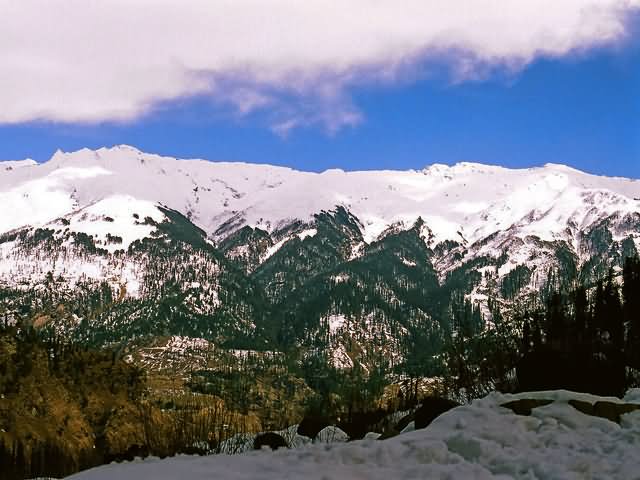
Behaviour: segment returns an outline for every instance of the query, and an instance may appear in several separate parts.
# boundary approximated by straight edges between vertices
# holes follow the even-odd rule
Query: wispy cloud
[[[321,124],[330,132],[358,124],[363,118],[349,98],[349,90],[370,81],[403,82],[414,68],[433,58],[446,59],[455,81],[463,82],[496,68],[518,71],[539,56],[558,57],[624,40],[628,15],[640,8],[640,0],[397,0],[351,0],[340,2],[321,0],[116,0],[101,2],[85,0],[0,0],[0,124],[42,120],[67,123],[133,120],[152,111],[159,103],[203,94],[232,107],[240,116],[265,111],[274,131],[283,136],[297,127]]]

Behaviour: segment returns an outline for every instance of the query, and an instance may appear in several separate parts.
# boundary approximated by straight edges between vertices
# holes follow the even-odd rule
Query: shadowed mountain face
[[[469,328],[482,329],[482,320],[491,321],[491,303],[507,308],[520,299],[540,291],[545,284],[587,284],[622,265],[625,257],[636,254],[640,241],[640,181],[592,176],[557,164],[522,171],[474,164],[434,165],[422,171],[347,172],[331,170],[318,175],[272,166],[174,160],[145,154],[128,146],[58,155],[42,165],[13,163],[10,169],[0,168],[0,278],[8,320],[47,307],[51,313],[31,320],[39,327],[51,328],[93,344],[127,341],[142,337],[176,335],[206,338],[222,345],[246,348],[303,348],[322,353],[334,366],[371,365],[383,358],[393,364],[407,360],[407,352],[419,342],[425,355],[437,351],[452,327],[450,318],[467,303],[475,304]]]

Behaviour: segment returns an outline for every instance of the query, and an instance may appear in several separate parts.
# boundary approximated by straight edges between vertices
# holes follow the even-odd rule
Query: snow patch
[[[112,253],[117,250],[127,250],[134,241],[149,237],[156,227],[146,220],[150,218],[156,223],[162,223],[166,218],[153,202],[139,200],[127,195],[115,195],[95,203],[73,214],[70,218],[69,226],[70,231],[85,233],[93,237],[99,247],[107,250]]]
[[[301,232],[297,234],[297,235],[300,240],[304,240],[306,238],[310,237],[314,237],[317,233],[317,229],[313,228],[312,229],[308,229]]]
[[[347,319],[344,315],[340,314],[335,314],[327,317],[327,321],[330,334],[335,335],[339,331],[344,328],[347,323]]]

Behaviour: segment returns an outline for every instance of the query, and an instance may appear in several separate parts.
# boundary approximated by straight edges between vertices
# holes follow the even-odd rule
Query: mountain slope
[[[164,158],[122,146],[94,151],[58,152],[45,164],[11,163],[0,169],[0,287],[53,312],[39,323],[68,331],[89,342],[102,343],[156,335],[180,335],[201,337],[232,346],[302,348],[307,356],[321,355],[335,365],[372,364],[383,355],[394,364],[401,363],[418,336],[428,352],[436,354],[443,338],[450,333],[452,314],[464,300],[480,305],[486,321],[491,321],[490,297],[507,309],[515,300],[539,290],[551,277],[568,285],[575,282],[591,283],[640,248],[640,182],[630,179],[597,177],[560,165],[518,170],[467,163],[431,166],[421,171],[301,172],[282,167]],[[58,313],[60,301],[76,305],[74,312]]]

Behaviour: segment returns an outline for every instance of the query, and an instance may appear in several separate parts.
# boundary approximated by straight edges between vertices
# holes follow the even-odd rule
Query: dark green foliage
[[[118,236],[111,235],[110,233],[107,233],[106,237],[107,243],[114,244],[121,244],[123,241],[122,237]]]
[[[518,378],[522,389],[545,389],[564,388],[606,395],[622,395],[629,384],[625,376],[625,366],[637,366],[636,354],[639,349],[636,321],[637,299],[640,295],[640,261],[636,258],[626,259],[622,279],[622,297],[616,279],[611,269],[605,280],[598,280],[590,300],[585,287],[580,286],[570,293],[558,291],[550,295],[545,311],[544,336],[531,342],[531,328],[537,329],[540,312],[525,312],[528,319],[523,330],[522,349],[524,356],[519,366]]]
[[[559,276],[563,281],[563,285],[569,284],[577,278],[579,270],[578,265],[578,259],[567,243],[563,241],[564,242],[556,242],[559,244],[555,249],[555,255],[558,265]]]
[[[12,242],[20,238],[24,239],[26,237],[28,230],[26,229],[17,229],[19,230],[14,230],[1,234],[0,235],[0,244]]]
[[[624,303],[623,308],[623,317],[628,333],[626,349],[627,349],[630,364],[637,369],[640,369],[640,260],[637,256],[626,259],[623,272],[623,284],[622,291]]]
[[[273,241],[271,236],[265,231],[258,228],[253,228],[245,226],[225,238],[218,246],[223,253],[234,261],[239,263],[245,271],[250,272],[256,269],[259,265],[268,248],[273,246]],[[236,248],[244,252],[239,255],[235,253]]]
[[[76,340],[94,346],[117,345],[123,350],[129,342],[173,335],[204,337],[219,346],[285,352],[299,368],[301,376],[315,388],[332,390],[339,381],[334,378],[331,353],[341,347],[355,368],[374,366],[383,352],[392,359],[387,369],[415,380],[425,376],[442,376],[452,371],[458,386],[482,383],[494,385],[506,383],[518,351],[548,342],[563,342],[572,335],[586,339],[586,330],[601,332],[600,338],[619,345],[622,331],[617,323],[600,324],[594,320],[611,314],[594,314],[583,290],[574,302],[566,296],[606,267],[619,264],[620,252],[634,250],[633,240],[614,243],[609,220],[584,233],[585,254],[595,256],[580,270],[576,255],[565,241],[543,241],[535,237],[515,238],[503,243],[499,254],[471,256],[470,252],[496,238],[487,238],[472,246],[450,241],[433,246],[433,236],[420,218],[412,228],[392,225],[375,241],[365,244],[359,220],[342,207],[316,215],[312,223],[295,222],[273,233],[246,226],[235,231],[216,246],[189,218],[163,206],[164,221],[159,223],[148,217],[137,222],[155,227],[152,236],[110,255],[88,235],[48,230],[24,231],[23,248],[51,253],[52,257],[65,254],[61,242],[73,238],[77,254],[130,262],[144,275],[135,298],[114,284],[83,282],[71,288],[52,274],[36,288],[11,293],[12,314],[28,320],[43,312],[44,331],[63,331]],[[545,269],[519,264],[501,279],[497,274],[510,260],[513,250],[532,245],[545,256]],[[479,306],[469,301],[471,293],[487,296],[489,316],[484,319]],[[614,284],[602,284],[602,298],[615,298]],[[217,235],[233,230],[242,220],[240,212]],[[526,321],[530,333],[525,346],[517,337]],[[339,318],[344,324],[340,330],[330,329],[328,318]],[[280,248],[265,261],[266,250],[284,240]],[[316,234],[300,238],[297,234],[314,227]],[[609,300],[598,306],[613,311],[617,306]],[[107,243],[118,244],[123,239],[108,234]],[[628,317],[634,309],[632,300],[623,310]],[[575,325],[565,322],[567,315],[575,317]],[[541,291],[524,288],[544,284]],[[522,316],[522,309],[529,309],[529,317]],[[541,258],[532,254],[533,265]]]
[[[72,232],[71,235],[74,241],[75,245],[83,249],[86,254],[91,255],[99,255],[101,256],[109,254],[107,250],[96,247],[93,237],[88,235],[83,232]]]
[[[504,299],[513,299],[525,286],[529,285],[531,278],[531,271],[526,265],[518,265],[506,275],[503,278],[501,286],[501,294]]]
[[[205,249],[211,248],[206,241],[207,236],[205,231],[197,227],[183,215],[177,211],[162,207],[158,207],[163,214],[169,219],[159,224],[157,229],[174,242],[182,242],[190,245],[196,248]]]
[[[292,291],[300,289],[308,281],[317,276],[329,271],[348,259],[353,245],[363,240],[357,220],[342,207],[333,212],[326,212],[316,215],[316,235],[301,240],[296,237],[285,243],[277,253],[257,269],[252,276],[263,288],[267,298],[274,302]]]
[[[615,216],[604,219],[589,231],[582,234],[586,252],[589,256],[589,260],[582,266],[579,276],[581,284],[592,285],[599,279],[605,278],[610,268],[615,267],[623,268],[626,258],[637,256],[635,244],[631,237],[627,237],[621,242],[613,241],[612,222],[621,220]],[[624,217],[622,226],[637,232],[640,228],[640,214],[635,213]]]

